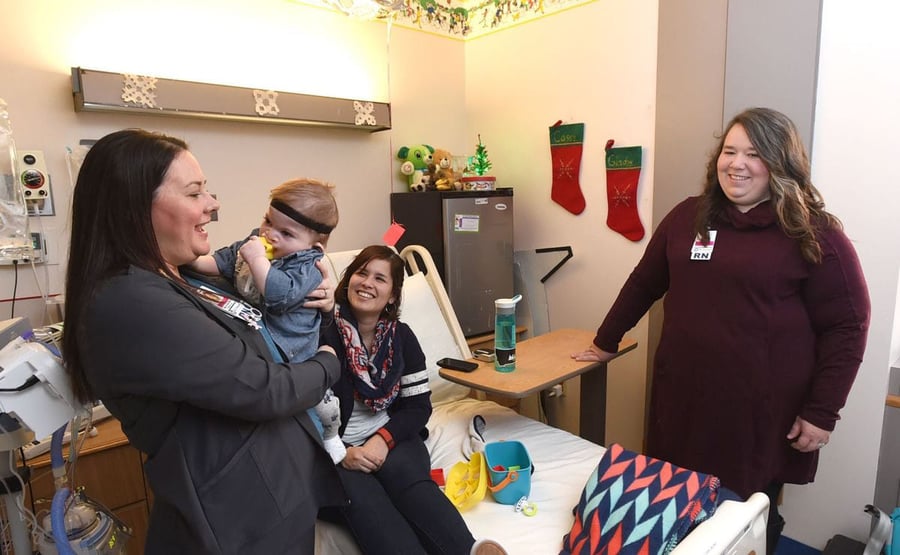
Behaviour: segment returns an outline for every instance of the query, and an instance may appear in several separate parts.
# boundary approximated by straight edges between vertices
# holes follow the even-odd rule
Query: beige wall
[[[617,146],[643,145],[643,167],[639,187],[639,212],[644,226],[649,230],[654,171],[655,74],[657,11],[655,0],[596,2],[466,43],[467,124],[471,138],[480,133],[491,153],[499,186],[512,186],[515,190],[515,249],[522,250],[571,245],[575,256],[545,283],[552,328],[572,327],[596,329],[643,250],[647,239],[634,244],[606,226],[607,208],[604,147],[607,139],[614,139]],[[639,341],[638,350],[611,364],[609,375],[607,442],[615,441],[633,449],[641,449],[643,428],[644,362],[646,355],[646,329],[643,323],[629,334]],[[587,206],[582,214],[575,216],[550,200],[552,178],[548,128],[557,121],[586,124],[580,182]],[[563,398],[560,417],[566,429],[577,430],[578,384],[576,379]]]

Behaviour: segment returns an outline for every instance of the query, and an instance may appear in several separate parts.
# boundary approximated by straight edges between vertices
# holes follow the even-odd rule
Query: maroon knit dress
[[[769,200],[743,214],[732,206],[710,227],[718,232],[710,260],[690,260],[697,197],[684,200],[664,218],[597,333],[594,343],[605,351],[614,352],[622,336],[631,329],[657,299],[664,295],[664,322],[653,371],[646,454],[686,468],[719,476],[724,486],[745,497],[775,481],[802,484],[814,480],[819,452],[801,453],[791,448],[786,437],[797,415],[824,430],[833,430],[859,367],[865,347],[870,311],[868,292],[855,250],[841,230],[829,229],[817,233],[824,257],[819,265],[802,259],[798,242],[782,233]]]

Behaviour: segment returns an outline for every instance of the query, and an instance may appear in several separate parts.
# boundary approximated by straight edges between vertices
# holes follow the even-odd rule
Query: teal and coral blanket
[[[572,529],[564,538],[561,555],[613,555],[622,554],[649,555],[666,554],[672,551],[680,540],[697,524],[714,513],[720,480],[714,476],[684,469],[667,462],[629,451],[617,444],[611,444],[586,483],[580,501],[574,509],[575,519]]]

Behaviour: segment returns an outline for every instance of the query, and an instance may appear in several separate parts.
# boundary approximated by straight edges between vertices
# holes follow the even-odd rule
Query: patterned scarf
[[[350,310],[345,317],[339,304],[335,308],[335,320],[346,351],[347,363],[353,379],[355,396],[375,412],[387,409],[399,393],[402,369],[393,367],[393,341],[396,329],[396,320],[379,319],[376,325],[374,343],[374,356],[370,356],[368,351],[361,341],[356,322]]]

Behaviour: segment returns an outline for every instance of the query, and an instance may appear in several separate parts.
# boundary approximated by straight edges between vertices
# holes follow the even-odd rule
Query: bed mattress
[[[531,517],[516,512],[513,506],[496,503],[489,492],[482,501],[462,514],[475,539],[490,538],[496,540],[512,555],[559,553],[563,536],[571,527],[573,520],[572,509],[577,503],[585,482],[604,453],[604,448],[565,431],[545,425],[492,402],[473,399],[463,399],[436,406],[428,425],[429,437],[426,443],[432,458],[432,468],[442,468],[446,474],[455,463],[464,460],[463,443],[468,437],[468,424],[475,415],[481,415],[486,420],[485,441],[517,440],[525,445],[534,465],[529,501],[535,503],[538,512]],[[355,555],[360,553],[347,531],[333,524],[320,522],[317,527],[317,553],[324,555]]]

